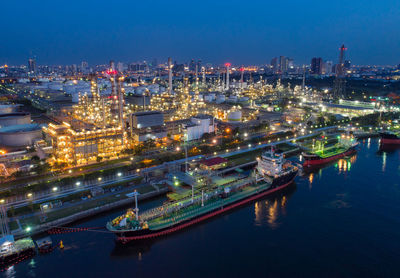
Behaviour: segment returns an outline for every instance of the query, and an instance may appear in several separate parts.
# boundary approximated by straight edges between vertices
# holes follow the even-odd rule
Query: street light
[[[52,189],[54,192],[58,190],[58,188],[57,187],[53,187]]]

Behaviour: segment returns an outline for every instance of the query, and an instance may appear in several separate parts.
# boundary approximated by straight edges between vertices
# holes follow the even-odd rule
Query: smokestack
[[[168,59],[168,76],[169,80],[168,85],[168,93],[171,94],[172,94],[172,60],[170,56]]]
[[[227,63],[225,64],[226,68],[226,90],[229,90],[229,73],[231,64],[229,63]]]
[[[196,90],[198,86],[198,65],[196,62],[195,69],[195,80]]]
[[[243,82],[244,68],[242,67],[240,68],[241,74],[241,79],[240,80],[241,84],[241,88],[243,88]]]
[[[110,61],[110,68],[109,73],[111,85],[111,89],[112,105],[111,109],[112,113],[112,114],[114,117],[117,113],[118,115],[118,98],[117,89],[116,78],[118,78],[115,68],[115,63],[114,61]]]

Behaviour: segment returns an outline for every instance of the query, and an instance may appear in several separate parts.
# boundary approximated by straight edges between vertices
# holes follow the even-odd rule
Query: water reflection
[[[380,144],[379,143],[378,155],[383,155],[383,153],[394,153],[398,150],[400,150],[400,145]]]
[[[278,220],[279,216],[287,214],[285,209],[289,199],[296,190],[296,185],[294,184],[282,191],[281,191],[280,195],[276,195],[268,197],[265,199],[258,201],[254,204],[255,224],[257,226],[268,226],[273,229],[279,227],[279,223]]]
[[[309,189],[312,189],[312,185],[316,177],[321,178],[324,169],[328,168],[332,166],[337,170],[339,174],[343,174],[349,172],[351,169],[352,165],[356,162],[357,158],[357,154],[353,154],[353,155],[347,158],[342,158],[336,161],[334,161],[330,163],[318,166],[318,165],[310,167],[304,168],[304,172],[305,174],[304,176],[308,178]]]
[[[115,246],[110,255],[112,257],[132,257],[139,260],[139,262],[142,258],[142,255],[150,251],[151,250],[151,246],[155,243],[157,239],[148,239],[150,240],[137,241],[133,241],[126,244],[116,243]]]
[[[309,189],[312,189],[312,183],[314,179],[314,173],[310,173],[309,176]]]

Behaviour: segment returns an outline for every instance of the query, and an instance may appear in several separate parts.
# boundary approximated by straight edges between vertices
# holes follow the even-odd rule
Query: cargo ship
[[[379,133],[381,139],[381,143],[383,144],[392,145],[400,145],[400,131],[383,131]]]
[[[130,209],[124,214],[107,223],[106,228],[115,234],[118,242],[125,243],[131,241],[148,239],[166,235],[178,231],[205,220],[251,202],[259,198],[281,190],[289,185],[293,182],[299,171],[299,167],[291,162],[284,159],[283,155],[274,153],[272,149],[270,152],[263,153],[261,157],[257,158],[258,164],[254,170],[249,175],[223,185],[213,184],[208,184],[196,189],[197,193],[192,190],[192,195],[177,201],[171,201],[163,205],[144,212],[139,215],[137,205],[137,198],[135,209]]]
[[[315,142],[313,144],[312,150],[308,152],[303,152],[302,155],[305,161],[304,160],[303,167],[324,164],[355,153],[358,143],[356,139],[350,134],[344,135],[338,136],[338,143],[331,145],[327,145],[326,138],[327,137],[323,137],[322,140],[318,140]]]

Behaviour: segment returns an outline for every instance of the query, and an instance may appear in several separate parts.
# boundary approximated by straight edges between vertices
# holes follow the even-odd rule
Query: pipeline
[[[62,227],[53,227],[46,232],[49,234],[62,234],[78,232],[89,231],[94,231],[102,229],[104,229],[104,227],[84,227],[80,228]]]
[[[194,224],[198,223],[217,215],[250,202],[260,198],[260,197],[268,195],[281,189],[287,186],[293,182],[294,178],[291,181],[281,186],[275,188],[271,190],[266,191],[251,197],[252,198],[245,199],[241,201],[227,206],[217,210],[213,212],[192,220],[188,222],[166,230],[159,232],[140,236],[124,237],[118,237],[117,240],[124,244],[134,240],[140,240],[153,238],[166,235],[180,230],[190,226]]]

